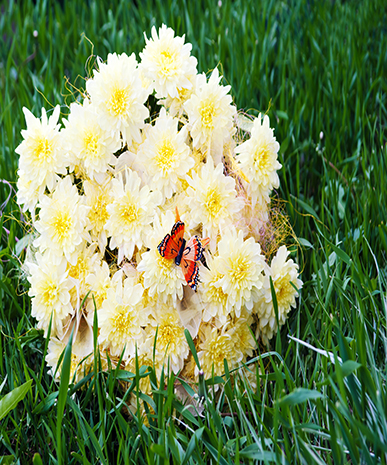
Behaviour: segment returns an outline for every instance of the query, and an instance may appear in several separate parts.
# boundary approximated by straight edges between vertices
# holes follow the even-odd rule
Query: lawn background
[[[0,451],[0,463],[40,463],[84,463],[223,463],[387,463],[387,408],[386,367],[387,345],[386,257],[387,241],[386,173],[387,153],[387,5],[385,1],[261,1],[253,0],[184,2],[185,1],[105,2],[1,1],[0,10],[0,201],[2,210],[0,234],[0,397],[31,380],[21,401],[0,420]],[[47,374],[43,359],[46,348],[42,334],[35,329],[20,267],[23,253],[18,242],[25,230],[15,199],[15,185],[18,160],[14,150],[21,141],[20,129],[25,128],[23,105],[36,114],[59,103],[64,111],[73,98],[71,84],[84,88],[83,76],[90,75],[94,54],[106,59],[108,52],[140,53],[153,25],[159,27],[164,22],[192,44],[200,73],[220,65],[226,83],[231,84],[235,105],[252,114],[267,111],[281,147],[279,156],[282,167],[278,193],[300,243],[294,250],[301,267],[304,284],[298,306],[262,358],[261,384],[251,390],[243,379],[233,385],[227,372],[223,380],[222,394],[216,402],[205,399],[204,417],[192,417],[171,394],[173,379],[165,387],[152,377],[157,386],[152,405],[153,413],[144,424],[140,416],[129,419],[121,402],[127,396],[119,370],[106,375],[100,372],[96,364],[94,378],[74,386],[65,379],[58,387]],[[138,377],[126,384],[135,388]]]

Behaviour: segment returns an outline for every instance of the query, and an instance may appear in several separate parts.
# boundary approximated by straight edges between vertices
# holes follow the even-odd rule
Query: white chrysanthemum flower
[[[218,251],[220,260],[219,267],[223,270],[224,276],[218,281],[217,285],[222,287],[224,293],[228,294],[227,305],[228,309],[234,308],[237,317],[240,316],[241,307],[245,305],[247,309],[251,311],[254,303],[259,299],[259,291],[262,287],[264,277],[262,273],[266,266],[264,257],[261,254],[261,249],[260,244],[255,242],[253,238],[244,240],[242,231],[237,232],[235,228],[229,228],[223,235],[218,245]]]
[[[191,97],[195,89],[196,79],[196,75],[190,75],[186,77],[192,84],[192,88],[186,88],[178,89],[178,96],[173,98],[169,96],[165,98],[158,100],[158,104],[163,106],[167,109],[170,116],[175,116],[179,117],[184,111],[183,107],[185,102]]]
[[[157,335],[155,355],[155,360],[161,366],[167,367],[169,362],[171,368],[174,373],[177,373],[183,369],[185,360],[189,354],[189,347],[184,332],[184,327],[182,323],[178,312],[174,306],[164,304],[159,307],[153,319],[152,317],[146,329],[146,342],[151,352],[155,343],[156,331]]]
[[[42,119],[36,118],[27,108],[23,108],[28,129],[20,131],[24,139],[14,151],[20,155],[19,163],[19,167],[24,176],[21,185],[31,182],[34,190],[40,191],[42,185],[44,190],[46,187],[52,192],[59,178],[57,174],[66,175],[68,162],[62,148],[61,137],[59,130],[58,120],[60,112],[60,107],[56,106],[52,115],[48,119],[45,109],[42,107]],[[20,196],[20,202],[24,197]],[[29,202],[30,207],[32,203]]]
[[[243,358],[243,354],[236,345],[233,336],[233,331],[226,331],[225,325],[220,332],[217,328],[207,324],[202,326],[200,338],[200,342],[198,346],[198,357],[201,368],[203,370],[205,378],[208,378],[212,376],[221,376],[224,372],[224,359],[226,359],[230,369],[234,369]],[[198,367],[195,367],[195,375],[198,376],[199,372]]]
[[[96,309],[99,310],[107,296],[109,289],[115,288],[116,284],[121,281],[123,275],[122,270],[117,271],[111,279],[109,266],[106,261],[102,261],[101,266],[95,266],[93,272],[88,275],[86,279],[86,283],[90,293],[87,305],[88,312],[92,312]]]
[[[174,37],[174,31],[163,24],[159,31],[158,36],[155,26],[151,31],[152,38],[148,40],[145,35],[146,46],[141,54],[140,52],[141,62],[145,75],[150,79],[154,80],[154,86],[157,93],[157,97],[161,98],[169,96],[173,98],[178,97],[179,90],[184,89],[189,89],[193,86],[188,76],[196,75],[196,71],[197,61],[195,57],[190,56],[192,45],[188,43],[184,45],[185,36],[181,37]]]
[[[124,53],[120,55],[114,53],[108,55],[106,64],[99,60],[99,70],[94,72],[94,77],[86,82],[86,89],[89,94],[98,114],[98,119],[100,126],[114,137],[119,138],[121,133],[125,143],[130,146],[133,140],[137,142],[141,142],[141,136],[140,129],[144,127],[144,120],[149,117],[149,112],[144,103],[148,96],[147,89],[143,87],[137,66],[137,62],[134,53],[129,57]]]
[[[43,196],[39,204],[40,209],[39,218],[35,226],[40,235],[34,242],[34,246],[39,248],[41,252],[48,250],[59,259],[64,255],[71,264],[75,264],[77,259],[77,249],[84,239],[90,241],[90,237],[86,230],[87,222],[87,215],[90,207],[82,204],[82,200],[78,193],[76,186],[72,184],[70,176],[67,176],[58,182],[57,188],[51,196]]]
[[[123,285],[119,281],[114,289],[107,290],[107,298],[103,301],[102,306],[98,313],[99,336],[98,340],[102,347],[109,350],[111,355],[119,357],[124,349],[124,359],[127,359],[135,355],[135,346],[143,341],[143,332],[142,327],[147,325],[148,316],[138,304],[142,301],[143,287],[139,284],[133,285],[133,280],[126,278]]]
[[[208,322],[213,318],[217,318],[222,326],[227,322],[227,317],[231,310],[230,305],[227,306],[228,296],[218,284],[219,280],[223,278],[224,272],[221,259],[217,256],[213,258],[209,255],[206,259],[208,268],[202,266],[200,277],[201,285],[199,290],[203,303],[203,321]]]
[[[32,177],[28,174],[23,171],[24,170],[19,169],[17,173],[18,174],[17,187],[17,200],[18,204],[23,206],[22,211],[30,211],[34,221],[35,217],[35,208],[40,199],[44,194],[46,188],[45,184],[40,184],[38,179]]]
[[[74,284],[66,270],[67,266],[67,262],[64,258],[57,264],[53,263],[47,253],[43,255],[36,253],[36,263],[26,262],[30,275],[28,277],[31,287],[28,293],[32,298],[32,306],[31,315],[38,320],[37,328],[44,330],[46,337],[50,321],[52,315],[51,337],[57,335],[61,336],[63,328],[63,320],[74,312],[70,299],[70,292]]]
[[[108,169],[109,165],[114,166],[116,162],[116,158],[113,154],[120,148],[120,141],[118,137],[114,137],[100,126],[98,122],[98,115],[94,106],[90,104],[87,98],[82,105],[75,102],[70,105],[70,113],[68,117],[68,121],[64,120],[66,128],[63,132],[64,144],[74,164],[82,163],[86,174],[90,179],[94,179],[100,181],[104,179],[104,176]]]
[[[228,93],[231,88],[230,86],[223,86],[219,84],[221,78],[216,67],[207,83],[205,74],[199,75],[197,77],[196,89],[189,100],[185,102],[184,107],[189,119],[189,125],[194,148],[205,150],[209,150],[217,164],[221,161],[224,143],[234,134],[233,119],[237,109],[232,104],[232,98]]]
[[[186,202],[190,207],[191,211],[189,227],[192,228],[202,223],[203,227],[203,237],[209,236],[212,239],[216,240],[218,233],[223,231],[231,226],[235,223],[235,216],[243,207],[244,203],[242,199],[237,197],[237,193],[235,189],[235,182],[233,177],[223,175],[223,164],[219,163],[215,169],[212,159],[208,159],[206,164],[203,165],[198,173],[192,172],[192,179],[188,179],[190,187],[187,190]]]
[[[296,305],[295,298],[298,293],[296,289],[300,290],[303,284],[298,277],[298,266],[292,259],[286,260],[289,252],[285,246],[281,246],[272,260],[270,268],[266,273],[265,278],[261,292],[261,297],[254,307],[254,311],[259,319],[257,330],[257,334],[260,334],[266,343],[271,339],[278,328],[272,298],[270,282],[270,275],[272,279],[276,295],[278,310],[278,322],[280,327],[284,324],[290,309]]]
[[[73,278],[75,285],[75,295],[79,301],[78,306],[81,302],[81,299],[84,298],[90,289],[87,280],[90,274],[93,273],[96,268],[98,268],[101,261],[101,255],[96,253],[95,254],[96,245],[87,246],[86,242],[84,242],[76,249],[76,260],[73,264],[69,263],[68,270],[69,277]]]
[[[101,253],[104,253],[107,243],[107,239],[105,226],[109,216],[107,209],[107,205],[111,203],[112,200],[111,195],[111,180],[109,179],[102,185],[86,180],[83,184],[86,205],[90,207],[88,214],[88,222],[90,230],[91,239],[97,242]]]
[[[152,229],[151,225],[156,207],[161,201],[161,194],[158,192],[150,192],[149,187],[146,185],[140,189],[141,180],[138,175],[133,171],[129,169],[125,170],[126,180],[124,184],[124,173],[120,173],[112,182],[112,191],[111,193],[113,200],[111,204],[107,206],[109,217],[105,227],[110,238],[110,249],[113,250],[118,246],[118,263],[121,262],[124,256],[128,259],[132,258],[135,246],[141,248],[147,235],[151,233]]]
[[[170,232],[175,221],[172,211],[168,211],[167,213],[160,216],[156,214],[154,218],[154,233],[148,237],[146,244],[150,250],[142,254],[140,262],[137,267],[138,271],[143,272],[143,281],[144,287],[148,292],[151,297],[157,296],[162,301],[166,303],[169,297],[172,297],[174,303],[176,306],[176,299],[182,300],[183,294],[183,285],[186,282],[180,266],[176,266],[173,260],[169,260],[161,256],[157,247],[166,234]]]
[[[243,309],[239,318],[232,318],[227,327],[227,331],[233,331],[233,340],[237,350],[241,351],[245,358],[253,355],[253,350],[257,349],[257,345],[252,332],[250,328],[253,322],[253,317],[250,313]]]
[[[168,199],[176,192],[179,179],[185,179],[187,173],[194,165],[194,161],[190,154],[190,148],[185,144],[186,136],[186,131],[177,131],[178,120],[167,115],[164,107],[160,112],[160,116],[156,119],[156,124],[149,129],[147,136],[143,144],[139,147],[138,156],[145,168],[149,176],[153,188],[161,192]]]
[[[276,140],[273,134],[273,129],[270,128],[269,116],[259,114],[254,121],[250,139],[235,148],[235,152],[239,154],[237,158],[243,172],[249,180],[248,189],[250,191],[254,201],[258,200],[262,197],[268,201],[271,190],[279,187],[279,178],[277,172],[282,166],[278,161],[278,156],[279,144]]]

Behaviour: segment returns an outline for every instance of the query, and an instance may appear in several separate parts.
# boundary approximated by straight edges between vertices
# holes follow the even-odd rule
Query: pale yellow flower
[[[178,97],[178,92],[183,89],[190,89],[192,85],[189,77],[196,74],[197,59],[189,55],[193,45],[188,43],[184,45],[184,37],[174,37],[174,31],[163,24],[158,34],[154,26],[151,31],[152,39],[147,39],[145,35],[146,45],[142,53],[140,53],[142,68],[145,76],[149,79],[154,81],[154,87],[157,93],[157,97],[161,98],[169,96],[173,98]]]
[[[177,129],[178,120],[166,115],[165,109],[161,109],[160,114],[156,121],[155,125],[151,127],[147,133],[147,137],[140,147],[137,155],[143,165],[149,176],[149,182],[153,189],[159,191],[168,199],[177,191],[179,183],[179,179],[185,179],[187,173],[194,165],[194,161],[190,154],[190,150],[186,143],[186,132],[182,130],[179,133]]]
[[[140,344],[143,339],[143,331],[142,327],[147,325],[148,316],[139,305],[143,292],[143,288],[140,283],[133,285],[133,281],[127,278],[122,285],[119,281],[114,289],[107,290],[107,298],[103,301],[101,309],[98,311],[99,343],[104,349],[109,349],[111,355],[119,357],[124,350],[124,361],[134,356],[136,344]]]
[[[226,359],[230,370],[233,369],[241,362],[243,355],[239,348],[235,345],[233,337],[233,331],[226,331],[226,327],[220,330],[207,324],[202,326],[200,338],[200,342],[198,346],[198,357],[200,365],[206,379],[212,377],[212,375],[217,376],[224,374],[224,359]],[[195,375],[198,376],[199,370],[197,366],[195,369]]]
[[[14,151],[20,155],[19,164],[19,169],[22,174],[22,180],[19,181],[19,185],[24,191],[24,195],[19,193],[18,200],[21,203],[25,203],[25,209],[33,210],[40,195],[46,187],[52,192],[59,178],[57,174],[64,175],[67,173],[68,160],[62,147],[62,136],[59,130],[58,120],[60,112],[59,106],[56,106],[52,115],[48,119],[45,109],[42,107],[42,115],[41,119],[35,117],[27,108],[23,108],[27,125],[27,129],[22,131],[23,141]],[[31,188],[31,194],[26,194],[26,186]],[[37,191],[39,195],[35,195]]]
[[[40,235],[34,242],[34,246],[39,248],[42,252],[47,250],[59,260],[64,255],[71,264],[75,265],[77,258],[77,254],[78,248],[84,240],[90,241],[90,237],[87,231],[87,215],[90,208],[83,204],[83,200],[78,193],[76,186],[72,184],[70,175],[60,180],[52,196],[44,195],[39,202],[40,211],[39,216],[39,221],[36,222],[35,226]]]
[[[89,103],[87,98],[82,105],[75,103],[70,104],[70,113],[67,120],[64,120],[66,128],[63,132],[63,144],[75,166],[80,162],[84,168],[86,174],[91,180],[103,181],[110,166],[114,166],[116,162],[116,158],[113,154],[120,148],[120,141],[118,137],[112,137],[111,133],[101,128],[98,122],[98,114],[95,107]]]
[[[219,163],[215,168],[211,157],[198,171],[197,173],[193,172],[192,177],[188,179],[189,187],[186,192],[187,195],[185,200],[191,211],[190,218],[189,227],[192,228],[202,223],[203,231],[203,237],[209,237],[216,241],[218,234],[232,226],[235,222],[236,215],[243,207],[243,200],[237,196],[234,179],[223,174],[223,164]]]
[[[178,312],[174,306],[165,304],[159,306],[153,318],[149,319],[149,324],[146,329],[146,343],[152,351],[157,333],[155,352],[155,359],[158,364],[166,369],[168,364],[174,373],[177,373],[183,369],[185,360],[189,354],[189,347],[184,334],[184,327],[182,323]]]
[[[106,223],[105,228],[110,239],[110,249],[113,250],[118,246],[118,263],[120,263],[125,256],[128,260],[132,258],[135,246],[139,249],[141,248],[147,235],[151,232],[151,225],[156,207],[161,201],[161,194],[158,192],[151,192],[147,184],[140,189],[141,180],[134,170],[127,169],[124,173],[120,173],[112,182],[112,203],[107,206],[109,217]],[[126,181],[123,179],[126,174]]]
[[[278,156],[279,144],[276,140],[273,134],[273,129],[270,128],[269,116],[259,114],[254,121],[250,139],[235,148],[235,152],[238,154],[237,159],[240,164],[241,169],[249,181],[247,188],[253,199],[253,203],[263,198],[268,202],[270,193],[273,188],[278,188],[279,184],[279,179],[277,171],[282,166],[278,161]]]
[[[31,299],[32,306],[31,315],[37,319],[37,329],[43,329],[46,336],[51,318],[52,316],[51,336],[61,335],[63,331],[63,323],[66,318],[74,313],[70,298],[70,292],[74,285],[66,270],[67,266],[67,262],[64,258],[57,264],[52,262],[48,253],[42,254],[36,253],[36,263],[30,262],[26,262],[29,272],[28,280],[32,286],[28,293]]]
[[[185,101],[184,108],[188,116],[190,132],[193,139],[193,147],[204,151],[208,150],[213,157],[216,164],[221,161],[223,150],[223,145],[230,139],[234,132],[233,123],[233,119],[236,114],[236,108],[232,104],[232,98],[228,93],[232,87],[228,86],[223,86],[219,84],[221,77],[216,67],[207,83],[206,74],[198,75],[195,90],[189,100]]]
[[[261,335],[265,343],[272,338],[278,327],[272,297],[270,282],[270,276],[272,279],[276,295],[278,310],[278,321],[280,328],[285,322],[288,314],[292,307],[296,305],[295,299],[298,293],[296,289],[301,290],[303,283],[298,277],[298,265],[292,259],[286,260],[289,253],[285,246],[281,246],[272,260],[270,268],[266,271],[260,298],[255,305],[253,310],[259,319],[257,330],[257,335]]]
[[[220,262],[219,266],[223,271],[224,275],[217,283],[228,296],[227,303],[228,310],[233,307],[238,318],[243,304],[247,309],[251,311],[254,303],[259,299],[259,290],[262,288],[264,277],[262,273],[266,266],[264,258],[261,254],[260,244],[256,242],[251,238],[244,240],[242,231],[237,232],[234,228],[230,228],[223,235],[218,245],[218,250]]]
[[[110,177],[104,184],[100,185],[98,183],[86,180],[83,184],[86,205],[90,207],[88,214],[88,221],[91,238],[91,240],[97,242],[101,253],[104,253],[107,242],[107,238],[105,226],[109,216],[107,209],[107,205],[111,203],[112,199],[111,194],[111,181]]]
[[[125,144],[126,142],[130,146],[133,140],[137,142],[141,142],[141,135],[140,130],[144,127],[145,119],[149,117],[149,112],[147,108],[144,104],[148,96],[147,89],[143,87],[137,66],[137,62],[134,53],[128,57],[125,53],[118,55],[114,53],[108,55],[106,64],[99,60],[99,71],[95,70],[93,79],[89,79],[86,83],[86,89],[90,96],[93,105],[96,109],[98,116],[98,122],[102,128],[113,136],[119,139],[121,133]]]

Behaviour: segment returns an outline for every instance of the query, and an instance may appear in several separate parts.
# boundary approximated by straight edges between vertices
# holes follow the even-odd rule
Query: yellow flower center
[[[128,202],[120,206],[119,213],[119,215],[122,221],[126,223],[132,223],[137,221],[139,212],[138,213],[138,208],[132,203]]]
[[[169,344],[168,352],[171,348],[171,345],[175,345],[175,337],[178,330],[175,325],[168,324],[164,324],[159,327],[157,339],[165,349]]]
[[[34,155],[36,159],[36,160],[40,165],[44,165],[45,163],[49,163],[52,161],[53,147],[53,142],[43,137],[38,137],[35,141]]]
[[[295,291],[291,284],[289,280],[289,276],[285,275],[277,279],[274,284],[275,285],[276,295],[277,301],[279,306],[284,306],[293,300],[291,299],[295,293]]]
[[[218,367],[222,368],[223,364],[224,358],[228,359],[227,355],[229,351],[230,340],[224,335],[220,335],[215,338],[209,342],[208,353],[212,362]]]
[[[107,202],[105,196],[101,192],[96,198],[94,203],[91,208],[89,212],[89,217],[90,221],[93,226],[98,232],[102,230],[109,216],[106,208]]]
[[[207,130],[212,130],[213,128],[213,118],[215,115],[215,105],[213,101],[209,101],[211,102],[205,102],[201,107],[199,111],[201,118],[202,124],[205,126]]]
[[[163,276],[170,276],[172,265],[174,264],[174,260],[167,259],[163,257],[158,253],[157,252],[158,266]]]
[[[222,207],[222,198],[219,192],[216,188],[212,188],[207,191],[207,193],[205,203],[206,208],[208,215],[211,219],[213,219],[217,217]]]
[[[115,88],[113,91],[108,104],[110,111],[114,116],[121,116],[126,114],[128,109],[129,99],[129,93],[127,88],[125,89],[119,88]]]
[[[244,257],[239,256],[232,264],[231,269],[229,275],[230,273],[230,278],[233,280],[234,284],[241,284],[241,280],[242,282],[248,276],[249,272],[250,264],[249,260]]]
[[[69,270],[69,274],[72,278],[80,280],[84,280],[89,269],[88,262],[87,258],[82,255],[78,258],[76,265],[72,266],[70,266]]]
[[[98,138],[94,133],[90,132],[84,136],[84,144],[86,151],[87,155],[93,158],[97,158],[99,154],[99,149]]]
[[[166,173],[171,169],[175,161],[176,157],[176,153],[172,143],[169,138],[165,138],[157,149],[157,155],[155,159],[156,164],[160,170]]]
[[[268,145],[258,146],[255,152],[254,159],[254,164],[257,170],[260,171],[267,170],[270,166],[271,165],[270,160],[270,150],[268,146],[266,146]]]
[[[42,291],[42,294],[43,300],[46,306],[52,306],[57,296],[57,284],[51,281],[48,281]]]
[[[172,74],[177,70],[176,54],[173,50],[169,49],[165,49],[160,52],[160,70],[163,75],[168,75]]]
[[[126,306],[122,305],[118,305],[116,308],[116,313],[113,319],[113,323],[114,329],[119,338],[123,338],[129,334],[131,330],[133,325],[133,321],[131,313]]]
[[[53,223],[53,227],[55,232],[55,236],[56,236],[59,242],[62,242],[68,238],[71,230],[72,225],[72,221],[70,215],[66,212],[58,212],[57,216],[54,218]]]

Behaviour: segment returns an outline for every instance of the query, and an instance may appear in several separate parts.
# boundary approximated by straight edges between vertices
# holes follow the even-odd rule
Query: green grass
[[[2,212],[0,234],[0,397],[32,380],[31,388],[25,387],[0,402],[0,458],[0,463],[40,463],[62,463],[185,464],[294,463],[387,463],[387,303],[386,296],[387,206],[387,125],[387,8],[384,1],[254,1],[190,2],[167,1],[135,2],[90,2],[87,8],[76,2],[0,2],[0,179],[11,183],[0,182],[0,203],[7,203]],[[85,84],[79,76],[90,74],[92,53],[105,59],[108,52],[139,53],[144,46],[143,31],[149,36],[152,25],[160,26],[164,22],[192,43],[200,73],[220,65],[233,93],[237,108],[267,111],[281,147],[280,198],[284,199],[291,224],[304,247],[297,249],[304,285],[297,309],[292,312],[287,324],[272,342],[271,351],[259,354],[261,383],[253,388],[245,378],[233,383],[226,367],[218,398],[211,399],[211,388],[204,389],[203,416],[195,417],[172,395],[172,378],[164,386],[151,369],[132,378],[117,369],[104,374],[96,362],[92,375],[76,385],[63,374],[59,387],[48,374],[43,361],[47,343],[35,329],[20,267],[22,257],[16,243],[24,234],[20,213],[10,188],[16,180],[17,159],[14,150],[21,140],[20,130],[24,127],[23,105],[37,115],[44,106],[71,103],[71,90],[64,77],[80,89]],[[150,376],[155,389],[153,399],[145,399],[150,407],[147,425],[138,417],[130,418],[122,404],[139,383],[139,376]],[[64,354],[64,373],[70,358]],[[16,406],[9,412],[4,406]]]

